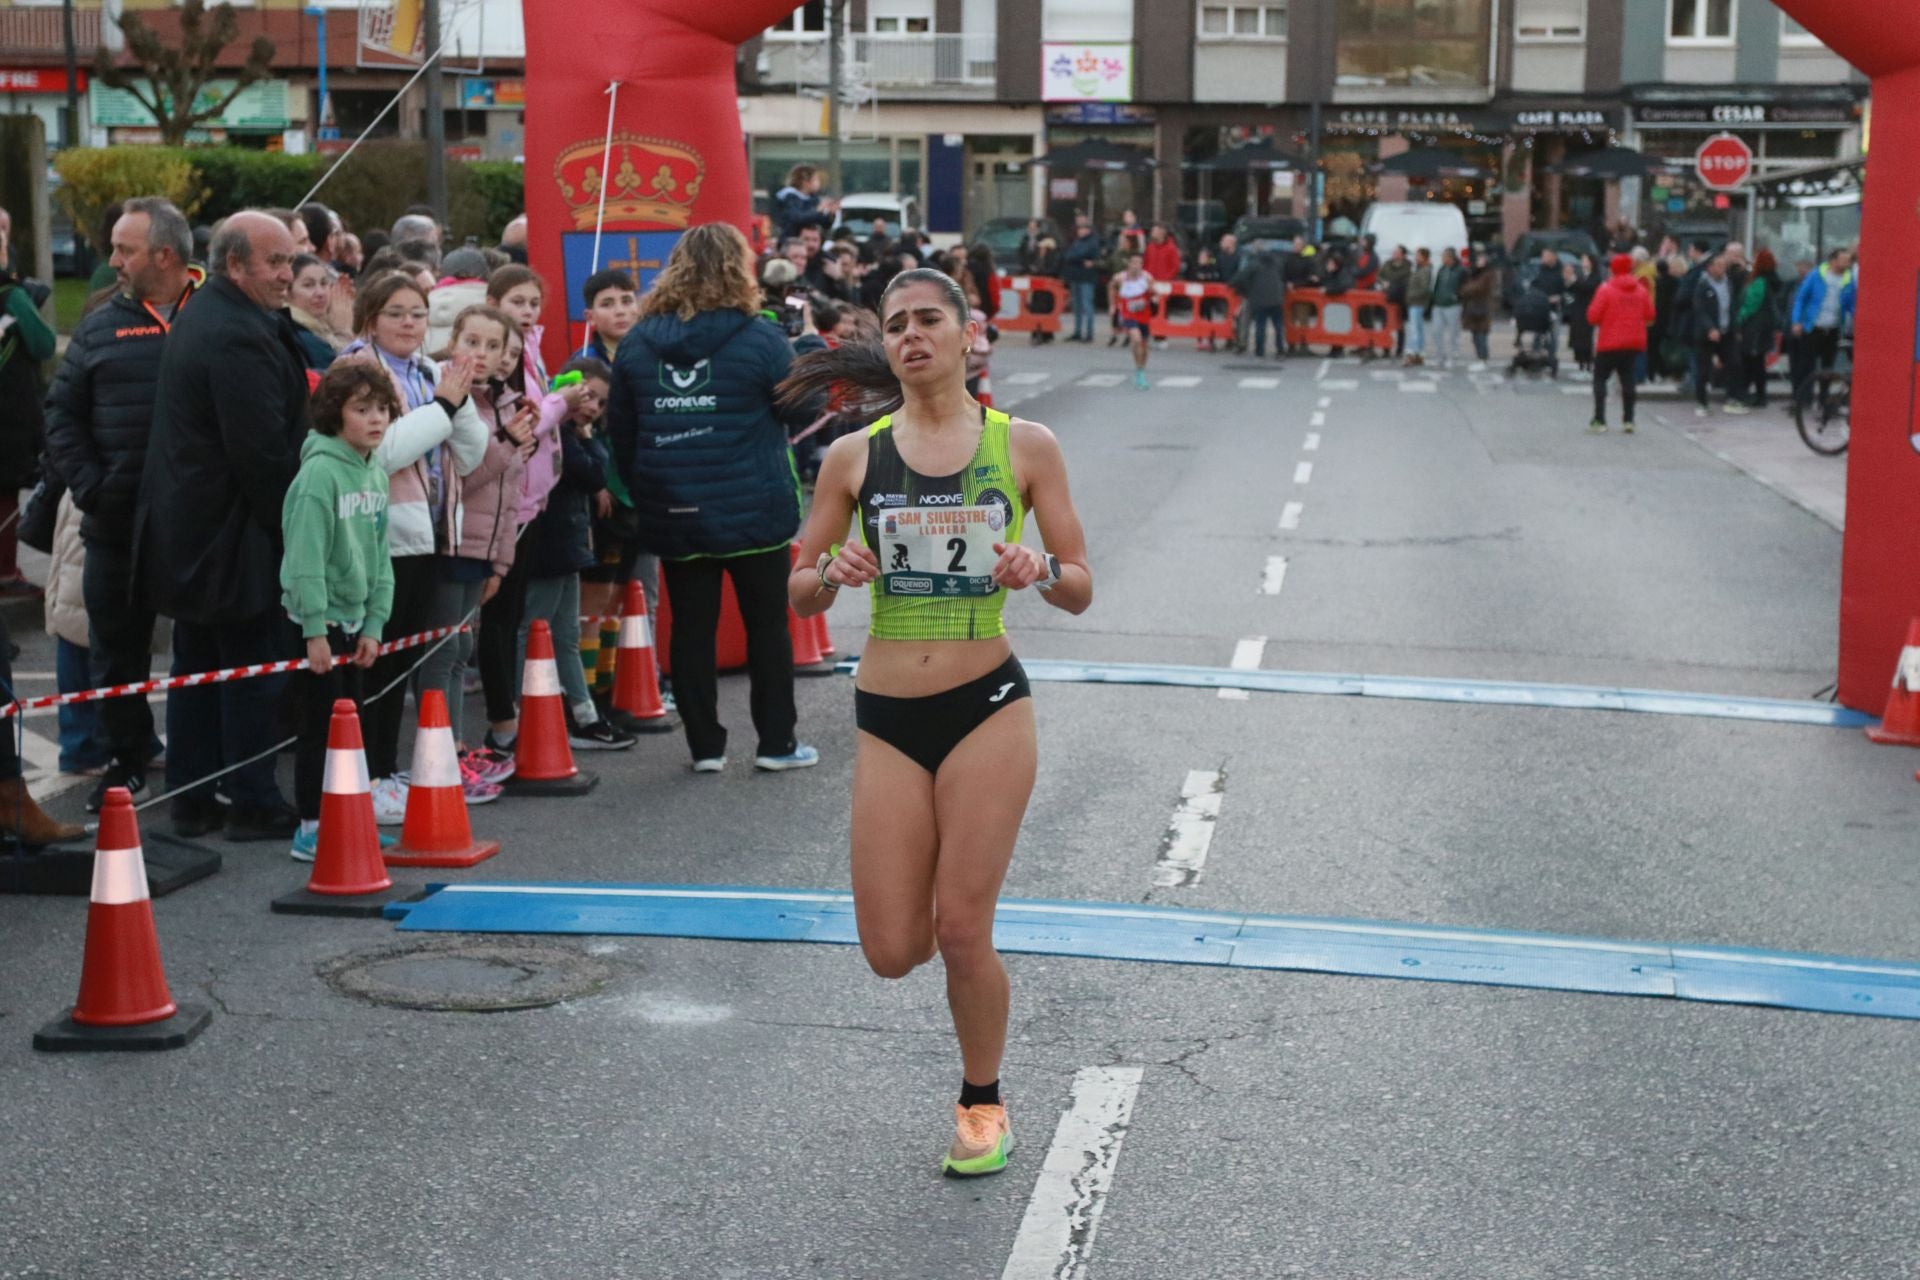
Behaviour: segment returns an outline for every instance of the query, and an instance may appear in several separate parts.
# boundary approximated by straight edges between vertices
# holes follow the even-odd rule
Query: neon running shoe
[[[994,1174],[1003,1170],[1014,1146],[1006,1106],[982,1104],[970,1107],[955,1106],[957,1134],[942,1164],[943,1175],[951,1177],[974,1177]]]
[[[459,765],[464,798],[468,806],[482,805],[497,800],[504,790],[501,784],[485,779],[463,761]]]
[[[515,773],[516,763],[512,755],[483,747],[461,753],[460,762],[487,782],[503,783]]]

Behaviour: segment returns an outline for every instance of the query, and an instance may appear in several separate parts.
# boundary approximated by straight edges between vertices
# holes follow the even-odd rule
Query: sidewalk
[[[1658,419],[1832,527],[1844,530],[1847,456],[1827,457],[1814,453],[1801,441],[1783,401],[1777,398],[1772,406],[1745,416],[1728,416],[1716,407],[1706,418],[1696,417],[1691,401],[1664,403],[1657,412]]]

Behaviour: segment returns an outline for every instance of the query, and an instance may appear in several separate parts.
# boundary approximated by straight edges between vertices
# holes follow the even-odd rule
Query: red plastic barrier
[[[1315,345],[1366,352],[1378,351],[1392,354],[1402,321],[1400,309],[1388,301],[1384,291],[1354,290],[1329,298],[1321,289],[1289,289],[1285,298],[1285,340],[1290,347]]]
[[[1236,316],[1241,305],[1241,298],[1223,283],[1159,282],[1153,286],[1158,305],[1150,327],[1154,338],[1192,338],[1198,340],[1221,339],[1231,341],[1235,334]]]
[[[1032,332],[1059,333],[1062,319],[1068,305],[1068,292],[1061,280],[1040,276],[1006,276],[1002,287],[1000,312],[992,319],[1002,332]]]

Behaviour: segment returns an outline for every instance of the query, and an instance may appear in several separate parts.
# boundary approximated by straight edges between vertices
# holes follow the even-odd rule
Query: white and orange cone
[[[429,689],[421,693],[419,723],[410,765],[410,783],[400,843],[383,854],[388,865],[468,868],[500,852],[499,841],[476,841],[472,835],[456,749],[443,690]]]
[[[631,732],[655,733],[671,731],[673,727],[660,696],[651,625],[647,612],[644,586],[638,581],[629,581],[626,585],[620,618],[615,680],[611,707],[623,715],[622,726]]]
[[[515,750],[515,773],[503,783],[511,795],[583,795],[597,785],[597,776],[578,769],[574,763],[568,738],[564,692],[559,680],[549,623],[541,618],[531,623],[521,686],[520,721]]]
[[[274,900],[271,909],[280,913],[362,916],[379,916],[392,897],[392,882],[382,858],[360,726],[354,701],[342,698],[334,702],[325,763],[316,856],[306,889]]]
[[[109,789],[101,811],[79,994],[68,1016],[47,1025],[34,1036],[34,1047],[45,1051],[178,1048],[186,1044],[207,1025],[211,1013],[203,1006],[177,1004],[171,995],[162,967],[136,816],[126,788]]]
[[[1896,665],[1890,692],[1879,724],[1867,727],[1865,731],[1869,739],[1879,744],[1920,746],[1920,616],[1910,621],[1907,637]]]

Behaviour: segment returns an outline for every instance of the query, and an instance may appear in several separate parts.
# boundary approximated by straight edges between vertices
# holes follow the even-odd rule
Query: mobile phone
[[[797,336],[804,330],[806,301],[804,294],[789,294],[785,300],[784,329],[788,337]]]

